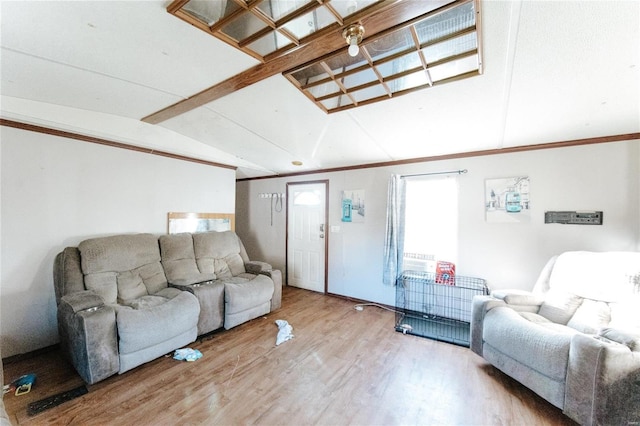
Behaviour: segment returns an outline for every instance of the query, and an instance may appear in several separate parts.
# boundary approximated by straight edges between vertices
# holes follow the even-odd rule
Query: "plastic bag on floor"
[[[276,340],[276,346],[280,345],[280,344],[293,338],[294,336],[292,333],[293,328],[287,321],[283,320],[276,320],[275,322],[279,329]]]
[[[198,349],[184,348],[183,349],[179,349],[175,351],[173,358],[177,360],[195,361],[202,357],[202,353]]]

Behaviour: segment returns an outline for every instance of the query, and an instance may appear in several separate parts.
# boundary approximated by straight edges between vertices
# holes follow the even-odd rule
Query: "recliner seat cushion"
[[[171,299],[166,299],[164,303],[145,309],[135,309],[125,306],[118,306],[116,316],[119,344],[119,352],[123,354],[132,353],[158,344],[192,329],[196,326],[200,309],[197,299],[190,292],[181,292]]]
[[[249,280],[239,277],[235,277],[228,282],[225,282],[225,314],[224,325],[225,329],[229,329],[259,316],[267,314],[270,310],[271,302],[274,292],[273,280],[263,275],[257,275],[253,279]]]
[[[565,326],[552,323],[541,324],[532,322],[524,318],[511,308],[507,307],[498,307],[488,311],[484,319],[483,338],[485,342],[511,358],[556,381],[564,382],[566,375],[567,363],[571,339],[576,331]],[[505,336],[510,336],[506,340]]]
[[[261,304],[270,301],[274,291],[273,287],[273,283],[267,276],[257,275],[252,281],[247,281],[243,279],[236,279],[235,282],[225,282],[225,312],[236,313]]]
[[[182,291],[175,288],[170,288],[168,287],[158,292],[154,295],[146,295],[135,299],[129,300],[124,305],[128,306],[135,309],[147,309],[164,304],[169,300],[179,295]]]

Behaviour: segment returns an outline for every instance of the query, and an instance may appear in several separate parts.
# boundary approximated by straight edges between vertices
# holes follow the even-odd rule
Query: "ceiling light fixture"
[[[348,51],[349,55],[353,57],[357,56],[359,52],[359,43],[361,43],[364,33],[364,27],[360,24],[352,24],[343,30],[342,34],[346,41],[349,46]]]

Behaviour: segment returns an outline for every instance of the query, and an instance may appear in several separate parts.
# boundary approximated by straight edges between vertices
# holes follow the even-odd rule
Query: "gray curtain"
[[[388,192],[387,215],[384,254],[383,277],[383,283],[387,285],[395,285],[397,278],[402,274],[402,269],[404,246],[404,227],[405,205],[405,182],[401,175],[392,175],[389,181]]]

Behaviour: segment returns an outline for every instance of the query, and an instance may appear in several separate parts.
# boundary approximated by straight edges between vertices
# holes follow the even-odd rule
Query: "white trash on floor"
[[[295,336],[292,334],[293,328],[286,320],[276,320],[275,322],[279,329],[276,340],[276,346],[280,345],[280,344],[293,338]]]

